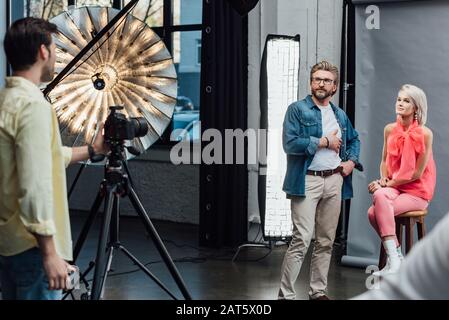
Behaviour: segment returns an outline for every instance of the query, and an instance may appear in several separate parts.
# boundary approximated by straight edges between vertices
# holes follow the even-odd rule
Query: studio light
[[[289,105],[298,99],[300,58],[300,40],[299,35],[294,37],[275,35],[268,35],[266,42],[262,61],[260,89],[261,93],[261,129],[267,130],[267,138],[261,146],[262,157],[266,159],[266,165],[261,165],[259,173],[259,205],[264,240],[285,240],[291,236],[292,230],[290,203],[282,189],[283,181],[286,170],[286,156],[282,147],[282,127],[285,114]]]
[[[146,136],[125,143],[142,153],[161,137],[172,118],[177,95],[177,76],[171,55],[160,38],[150,28],[146,23],[128,14],[89,51],[73,69],[71,73],[55,86],[48,96],[59,118],[61,134],[65,146],[79,146],[91,143],[98,131],[98,124],[105,121],[110,106],[124,106],[122,113],[129,117],[144,117],[148,123],[149,130]],[[119,10],[102,7],[82,7],[67,11],[50,20],[58,26],[59,31],[54,37],[57,48],[56,75],[64,69],[71,60],[118,14]]]

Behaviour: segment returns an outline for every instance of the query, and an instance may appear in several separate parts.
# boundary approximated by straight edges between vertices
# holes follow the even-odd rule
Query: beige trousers
[[[296,299],[296,294],[294,288],[294,284],[299,274],[303,261],[308,249],[315,229],[315,243],[312,254],[310,270],[310,287],[309,296],[314,298],[326,294],[327,288],[327,281],[334,239],[339,219],[341,204],[341,193],[343,178],[340,173],[325,177],[306,175],[305,182],[305,197],[293,197],[291,200],[291,210],[293,226],[292,240],[284,258],[281,274],[281,281],[279,293],[278,295],[279,299]]]

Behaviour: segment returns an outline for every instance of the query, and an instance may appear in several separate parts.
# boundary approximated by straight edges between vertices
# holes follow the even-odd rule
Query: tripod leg
[[[132,187],[134,187],[134,184],[131,176],[130,173],[128,165],[128,161],[126,159],[124,162],[123,160],[123,164],[128,177],[128,181],[129,181]]]
[[[184,282],[179,273],[175,265],[157,232],[139,199],[132,186],[128,186],[128,196],[132,204],[139,215],[142,219],[146,228],[158,250],[160,254],[168,268],[172,276],[176,282],[183,295],[186,300],[190,300],[192,299],[186,287]]]
[[[85,168],[87,167],[87,162],[85,162],[80,168],[69,190],[68,196],[68,200],[70,200],[72,194],[76,185],[76,184]]]
[[[77,259],[83,246],[90,228],[92,225],[98,213],[98,210],[103,200],[103,197],[102,190],[100,189],[92,206],[88,217],[82,229],[75,246],[74,250],[73,261],[75,262]]]
[[[101,287],[99,291],[100,293],[100,297],[99,299],[103,297],[104,293],[104,288],[106,281],[107,277],[111,267],[114,249],[114,247],[109,247],[109,251],[107,255],[108,256],[106,264],[102,274],[104,275],[101,283]]]
[[[113,195],[113,206],[110,224],[109,231],[110,229],[109,240],[110,242],[107,257],[108,255],[107,262],[103,271],[102,270],[103,277],[101,281],[100,298],[102,298],[104,293],[104,288],[107,278],[109,272],[110,272],[113,256],[114,248],[114,244],[118,243],[119,239],[118,237],[119,233],[119,196]]]
[[[117,187],[107,185],[106,188],[105,202],[103,222],[102,224],[95,263],[95,267],[91,299],[94,300],[99,300],[101,296],[101,289],[103,286],[105,274],[104,275],[107,265],[105,265],[105,258],[108,239],[109,229],[111,221],[112,211],[113,209],[114,193]]]
[[[123,251],[122,252],[132,260],[138,267],[154,281],[155,281],[157,285],[165,291],[171,297],[175,300],[178,300],[158,278],[154,275],[153,275],[151,271],[135,257],[124,247],[122,245],[118,248]]]
[[[111,218],[110,231],[110,243],[114,244],[119,242],[119,204],[120,206],[119,198],[120,197],[116,196],[113,201],[113,209]]]

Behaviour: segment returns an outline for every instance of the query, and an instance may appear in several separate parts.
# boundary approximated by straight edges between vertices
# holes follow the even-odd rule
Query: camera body
[[[104,136],[106,142],[114,142],[128,140],[132,140],[137,137],[142,137],[146,135],[148,131],[148,125],[145,118],[128,118],[123,114],[117,111],[124,109],[120,106],[114,106],[110,107],[111,111],[109,115],[106,120],[104,128]]]
[[[70,271],[67,278],[66,289],[69,290],[76,290],[80,289],[80,272],[78,267],[76,266],[71,266],[75,269]]]

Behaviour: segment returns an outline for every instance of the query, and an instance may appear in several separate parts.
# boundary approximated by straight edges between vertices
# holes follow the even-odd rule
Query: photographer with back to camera
[[[102,125],[99,126],[97,135],[92,145],[70,148],[62,146],[56,113],[38,88],[39,84],[53,79],[56,58],[55,45],[51,36],[57,32],[56,25],[38,18],[25,18],[15,22],[7,32],[4,42],[5,52],[13,71],[13,76],[6,78],[6,87],[0,91],[0,249],[2,298],[8,300],[44,300],[61,299],[63,289],[67,288],[68,272],[73,269],[66,261],[72,261],[72,243],[67,198],[65,169],[67,165],[92,158],[97,154],[106,154],[108,150],[102,134]]]

